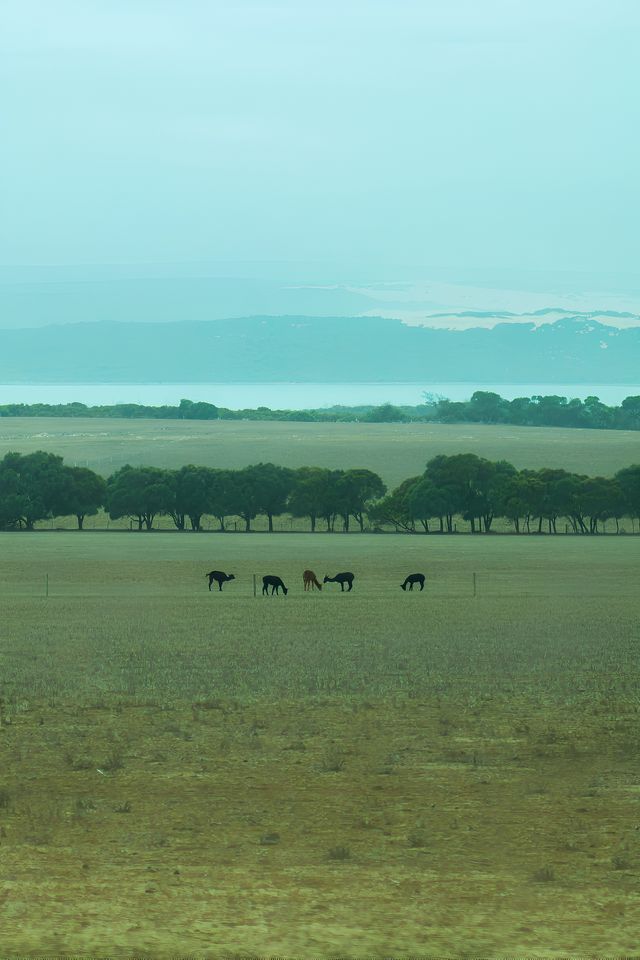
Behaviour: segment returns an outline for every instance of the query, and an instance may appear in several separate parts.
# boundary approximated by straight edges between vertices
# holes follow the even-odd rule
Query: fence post
[[[475,571],[473,574],[473,597],[475,598],[477,595],[477,577]]]

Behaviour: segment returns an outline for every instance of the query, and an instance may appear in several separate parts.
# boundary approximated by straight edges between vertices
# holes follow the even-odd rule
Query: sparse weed
[[[346,861],[351,859],[352,855],[349,847],[341,845],[339,845],[329,849],[327,853],[328,859],[332,861]]]
[[[345,768],[346,758],[344,752],[340,749],[333,746],[327,749],[320,762],[320,770],[325,773],[332,772],[340,772]]]
[[[260,845],[277,845],[280,841],[280,834],[276,832],[272,832],[265,834],[260,837]]]
[[[106,772],[114,773],[122,769],[124,765],[124,756],[121,750],[115,747],[108,755],[100,766],[101,769]]]
[[[407,837],[407,843],[412,848],[423,848],[427,846],[428,842],[428,837],[426,832],[422,827],[417,827],[410,832]]]
[[[96,765],[92,759],[86,755],[76,755],[70,751],[66,751],[64,755],[65,762],[74,772],[85,771],[94,768]]]

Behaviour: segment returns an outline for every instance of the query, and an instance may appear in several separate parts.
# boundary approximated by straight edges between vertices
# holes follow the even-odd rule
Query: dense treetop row
[[[489,391],[476,391],[468,401],[454,402],[444,398],[430,397],[422,404],[415,406],[398,406],[390,404],[352,407],[336,406],[326,408],[294,411],[288,410],[272,410],[267,407],[242,410],[232,410],[205,402],[194,402],[183,398],[178,405],[151,406],[132,404],[88,406],[82,403],[55,404],[8,404],[0,406],[0,417],[70,417],[148,419],[300,421],[317,422],[431,422],[450,423],[469,422],[526,426],[540,426],[640,430],[640,396],[629,396],[618,406],[607,406],[593,395],[583,400],[556,396],[540,396],[517,398],[511,401]]]
[[[471,532],[490,532],[495,518],[504,518],[516,532],[557,532],[557,521],[563,517],[576,533],[598,533],[609,518],[617,524],[622,517],[640,518],[640,463],[619,471],[614,477],[588,477],[560,469],[518,470],[507,461],[490,461],[472,454],[440,455],[429,461],[422,475],[409,478],[389,494],[380,476],[367,469],[332,470],[320,467],[285,468],[268,462],[233,470],[190,465],[174,470],[150,466],[124,466],[105,480],[88,468],[66,466],[60,456],[40,451],[31,454],[7,453],[0,462],[0,529],[32,529],[39,520],[74,515],[81,530],[85,517],[104,509],[112,519],[128,518],[141,530],[151,530],[158,516],[170,516],[177,530],[201,531],[204,515],[216,518],[223,532],[229,517],[241,517],[248,532],[255,517],[264,515],[272,532],[274,517],[284,515],[308,518],[312,533],[318,528],[348,532],[353,520],[359,530],[393,528],[397,531],[453,533],[457,528],[454,517],[468,522]]]

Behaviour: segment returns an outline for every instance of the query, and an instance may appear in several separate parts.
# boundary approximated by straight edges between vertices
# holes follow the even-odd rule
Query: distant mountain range
[[[25,329],[0,329],[0,382],[290,382],[459,381],[492,382],[635,383],[640,378],[640,326],[621,328],[583,317],[567,317],[548,323],[498,323],[494,327],[456,330],[408,325],[398,320],[376,317],[255,316],[225,320],[171,323],[107,322],[67,324]]]
[[[346,268],[266,264],[212,265],[208,273],[204,265],[137,265],[121,266],[14,268],[0,266],[0,328],[42,327],[57,324],[115,321],[130,323],[202,322],[259,315],[309,317],[383,317],[402,320],[408,324],[453,329],[494,326],[497,322],[546,322],[578,316],[623,328],[640,324],[640,280],[631,278],[502,274],[448,275],[436,270],[428,279],[411,270],[376,271],[377,280]]]

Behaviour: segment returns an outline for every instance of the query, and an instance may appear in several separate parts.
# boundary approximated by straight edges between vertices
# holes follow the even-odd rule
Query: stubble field
[[[559,467],[592,475],[609,475],[638,460],[640,453],[639,432],[457,424],[453,425],[431,424],[286,423],[282,422],[113,420],[46,418],[0,418],[0,457],[10,450],[26,453],[41,449],[63,455],[67,463],[87,466],[106,476],[126,463],[176,468],[189,463],[234,469],[262,461],[293,467],[312,465],[340,468],[366,467],[376,471],[390,487],[423,471],[427,460],[437,455],[470,452],[493,460],[507,459],[518,468]]]
[[[62,954],[148,956],[543,956],[626,955],[639,952],[640,916],[636,895],[640,862],[638,755],[639,541],[635,538],[434,538],[45,533],[0,536],[0,764],[0,865],[3,956]],[[351,595],[330,584],[321,593],[303,594],[301,573],[309,565],[319,576],[352,569],[357,577]],[[279,573],[290,588],[288,597],[260,597],[260,577]],[[221,594],[208,592],[204,574],[213,567],[237,574]],[[407,573],[423,570],[428,575],[426,591],[403,594],[398,586]]]

